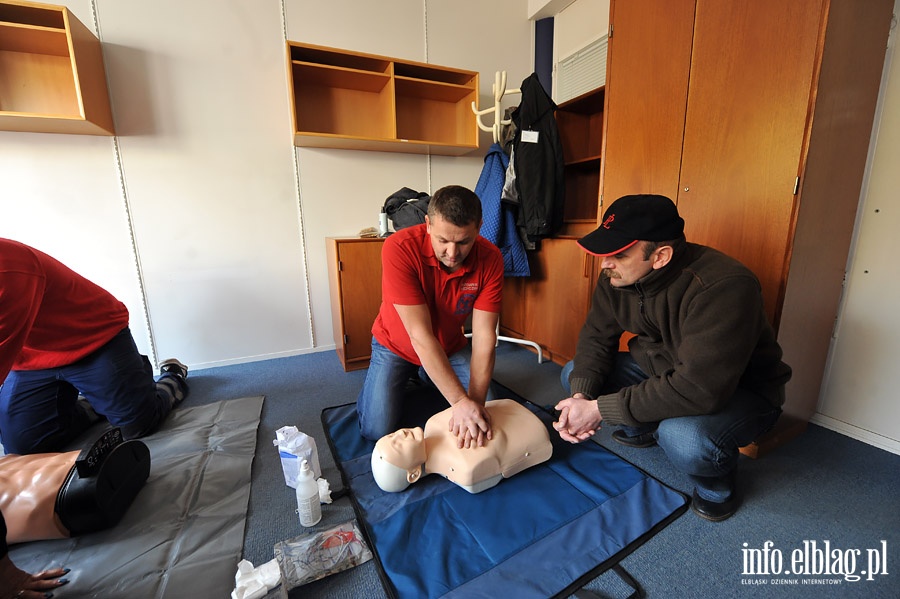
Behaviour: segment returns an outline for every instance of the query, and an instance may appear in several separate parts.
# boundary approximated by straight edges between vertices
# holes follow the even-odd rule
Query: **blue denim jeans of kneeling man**
[[[170,412],[188,393],[187,383],[176,375],[164,373],[155,381],[149,359],[138,351],[130,330],[127,326],[99,349],[70,365],[30,371],[11,371],[0,389],[0,435],[7,453],[42,453],[60,451],[91,425],[91,418],[77,400],[80,392],[96,413],[106,418],[111,425],[121,428],[125,438],[139,437],[154,431]]]
[[[781,412],[763,396],[739,387],[724,409],[716,414],[672,418],[640,427],[620,426],[626,435],[633,436],[651,432],[672,463],[692,480],[700,497],[708,501],[721,502],[727,501],[733,492],[733,473],[737,465],[740,447],[750,444],[773,426]],[[628,352],[619,352],[612,371],[602,390],[604,394],[614,393],[623,387],[637,384],[648,378]],[[568,362],[561,372],[561,381],[566,393],[570,395],[569,376],[575,364]]]
[[[402,358],[381,344],[373,337],[371,346],[372,350],[369,368],[357,401],[357,410],[361,435],[368,439],[376,440],[399,429],[407,383],[413,377],[417,376],[424,383],[433,385],[422,367]],[[470,377],[470,365],[471,349],[467,347],[447,357],[450,365],[464,389],[468,389]],[[489,389],[487,400],[493,399],[492,393]]]

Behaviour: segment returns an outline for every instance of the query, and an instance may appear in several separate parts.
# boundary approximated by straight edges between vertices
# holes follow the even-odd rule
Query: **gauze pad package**
[[[276,438],[272,444],[278,448],[282,465],[285,482],[289,487],[296,489],[297,478],[301,461],[305,458],[311,467],[315,479],[321,478],[321,472],[315,440],[311,437],[300,431],[294,426],[286,426],[276,430]]]

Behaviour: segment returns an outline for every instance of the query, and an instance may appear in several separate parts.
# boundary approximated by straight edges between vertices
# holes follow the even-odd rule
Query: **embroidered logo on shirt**
[[[459,299],[456,308],[455,314],[460,315],[468,314],[472,312],[474,305],[476,297],[474,294],[463,294]]]

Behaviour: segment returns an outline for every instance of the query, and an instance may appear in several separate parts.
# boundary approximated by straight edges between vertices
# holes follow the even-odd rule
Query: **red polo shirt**
[[[431,316],[432,329],[443,350],[450,355],[461,349],[468,343],[461,329],[474,308],[488,312],[500,313],[504,267],[500,251],[483,237],[478,236],[470,253],[457,271],[450,274],[443,268],[435,255],[425,223],[402,229],[385,240],[382,251],[382,303],[371,332],[378,342],[409,362],[422,365],[412,346],[409,336],[394,305],[427,305]]]
[[[107,291],[76,273],[52,257],[19,242],[0,238],[0,381],[4,380],[10,370],[35,370],[71,364],[103,346],[128,325],[128,312],[126,307]]]

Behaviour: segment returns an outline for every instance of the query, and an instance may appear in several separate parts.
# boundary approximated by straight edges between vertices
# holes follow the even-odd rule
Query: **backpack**
[[[391,220],[395,231],[418,224],[424,223],[430,199],[430,195],[424,192],[417,192],[405,186],[388,197],[384,204],[383,210]]]

